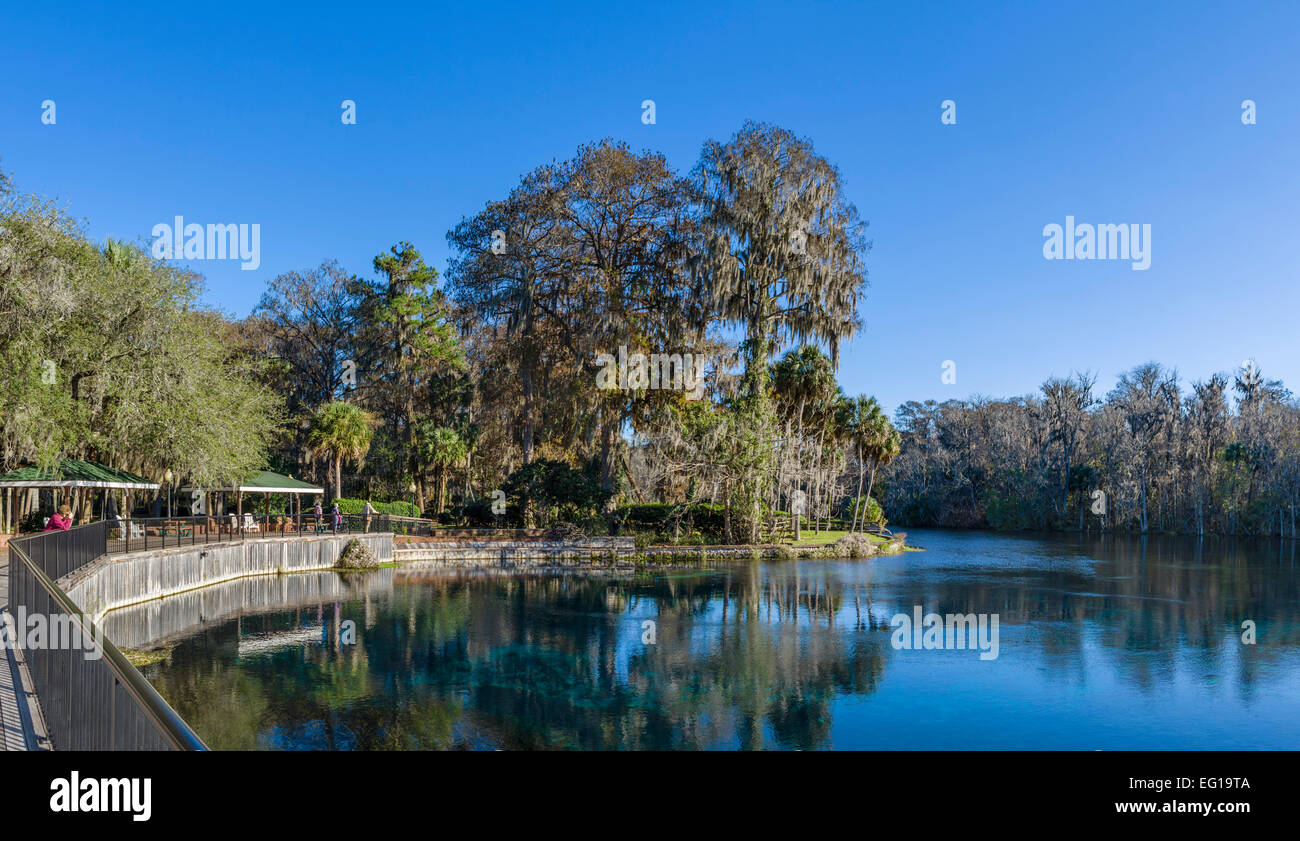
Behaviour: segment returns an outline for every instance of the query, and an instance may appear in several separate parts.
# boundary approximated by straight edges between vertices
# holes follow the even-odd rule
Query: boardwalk
[[[23,685],[17,653],[9,645],[0,645],[0,751],[20,751],[40,748],[45,742],[37,736],[37,728],[33,726],[33,712]],[[6,621],[8,608],[8,553],[0,548],[0,622]]]

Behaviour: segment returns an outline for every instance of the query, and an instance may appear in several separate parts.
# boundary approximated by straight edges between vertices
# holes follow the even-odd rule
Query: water
[[[1300,576],[1292,543],[1049,536],[913,531],[909,540],[929,550],[876,560],[743,563],[716,569],[623,577],[448,577],[394,570],[345,579],[332,573],[223,586],[243,588],[169,605],[167,600],[109,615],[109,637],[166,635],[174,646],[168,659],[141,670],[211,747],[219,749],[679,749],[1064,748],[1069,749],[1300,748]],[[985,661],[973,650],[895,650],[889,619],[918,605],[937,613],[986,613],[999,615],[999,657]],[[1245,620],[1256,622],[1257,645],[1241,643]],[[239,617],[223,606],[233,593],[244,601]]]

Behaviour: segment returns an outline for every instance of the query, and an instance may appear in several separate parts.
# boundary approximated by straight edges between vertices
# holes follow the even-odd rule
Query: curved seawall
[[[349,540],[356,539],[367,544],[383,564],[393,561],[393,542],[391,533],[283,538],[270,538],[165,549],[119,556],[105,556],[57,582],[74,603],[97,622],[109,610],[248,576],[332,569],[340,553]]]

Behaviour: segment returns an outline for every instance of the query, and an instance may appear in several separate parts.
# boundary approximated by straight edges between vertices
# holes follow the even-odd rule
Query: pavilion
[[[233,495],[236,503],[236,512],[241,518],[243,513],[242,504],[244,495],[261,494],[268,508],[271,494],[282,494],[292,496],[297,506],[295,514],[301,514],[301,495],[324,495],[324,488],[264,469],[253,474],[237,484],[223,487],[197,488],[193,486],[182,488],[180,492],[204,491],[209,494]],[[209,512],[214,512],[213,508],[209,506]]]
[[[94,462],[74,459],[61,459],[52,467],[46,470],[36,466],[23,467],[0,476],[0,489],[5,490],[3,511],[0,515],[0,532],[9,533],[15,530],[20,518],[39,506],[39,491],[46,489],[64,492],[64,501],[72,507],[74,523],[79,517],[84,521],[93,505],[93,492],[122,490],[127,492],[127,511],[131,510],[131,492],[138,490],[158,491],[159,484],[134,474]],[[21,502],[21,512],[15,510],[15,490],[27,490],[28,494]],[[55,507],[61,502],[56,497]]]

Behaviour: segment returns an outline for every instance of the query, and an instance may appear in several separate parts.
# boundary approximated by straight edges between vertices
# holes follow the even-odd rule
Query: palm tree
[[[127,268],[134,264],[139,255],[130,246],[108,237],[105,242],[103,253],[108,263],[115,268]]]
[[[830,463],[826,472],[827,530],[831,529],[830,516],[834,506],[834,500],[838,487],[838,478],[842,468],[840,462],[843,457],[847,463],[846,452],[852,441],[852,424],[855,401],[847,397],[837,385],[833,395],[823,408],[823,415],[821,419],[825,436],[824,443],[825,451],[830,455]]]
[[[309,458],[325,457],[332,461],[335,477],[335,497],[341,497],[341,476],[342,464],[345,459],[356,463],[358,467],[364,465],[364,458],[369,449],[377,419],[370,413],[347,402],[335,401],[322,406],[313,416],[307,437],[307,450]]]
[[[875,432],[866,451],[866,456],[870,463],[870,472],[866,492],[866,498],[870,499],[876,473],[879,468],[888,465],[899,453],[901,449],[901,436],[886,417],[882,414],[875,427]]]
[[[419,441],[422,462],[433,467],[437,483],[437,491],[434,502],[436,512],[441,514],[445,507],[447,477],[449,469],[459,464],[465,459],[468,452],[468,445],[458,432],[450,427],[441,426],[433,429]]]
[[[849,400],[848,430],[850,439],[858,452],[859,470],[858,485],[854,500],[853,518],[850,531],[857,531],[858,517],[863,483],[866,475],[867,449],[876,445],[876,439],[880,434],[882,421],[886,422],[883,411],[874,397],[860,395]]]

